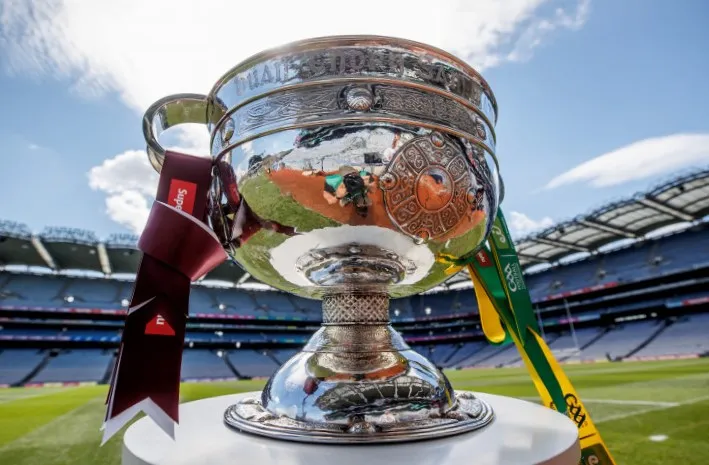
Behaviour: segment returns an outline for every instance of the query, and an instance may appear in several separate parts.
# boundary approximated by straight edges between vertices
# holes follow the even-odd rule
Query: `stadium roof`
[[[709,215],[709,167],[678,176],[645,192],[639,192],[631,197],[607,204],[588,213],[559,223],[541,231],[515,240],[521,264],[527,270],[536,265],[552,265],[573,257],[592,255],[616,243],[642,240],[668,227],[698,223]],[[470,282],[466,271],[453,277],[446,283],[450,289],[468,287]]]
[[[629,198],[608,204],[589,213],[558,224],[535,234],[524,237],[515,241],[522,265],[526,268],[539,264],[554,264],[573,255],[597,253],[600,249],[622,240],[629,241],[639,240],[665,227],[698,222],[709,214],[709,168],[677,177],[646,192],[639,193]],[[137,237],[132,235],[114,235],[103,241],[98,239],[92,232],[66,228],[49,228],[38,234],[33,234],[26,225],[0,220],[0,266],[14,265],[43,268],[58,271],[92,271],[106,275],[135,274],[141,255],[136,247]],[[204,279],[231,282],[244,288],[259,283],[234,263],[226,262],[206,276]],[[448,285],[469,281],[467,274],[459,274],[448,281]]]
[[[137,248],[137,236],[128,234],[114,235],[103,241],[99,240],[93,232],[76,229],[60,228],[47,228],[39,234],[33,234],[25,225],[6,221],[0,221],[0,266],[12,265],[43,268],[55,271],[89,271],[106,275],[127,274],[135,274],[140,263],[141,253]],[[250,276],[234,263],[226,262],[207,275],[203,279],[242,284],[250,280]]]
[[[663,228],[684,223],[692,223],[700,221],[709,214],[709,168],[677,177],[646,192],[637,193],[632,197],[608,204],[571,220],[559,223],[538,233],[517,240],[516,244],[521,264],[525,267],[541,263],[552,263],[577,253],[595,253],[604,247],[622,240],[639,240]]]

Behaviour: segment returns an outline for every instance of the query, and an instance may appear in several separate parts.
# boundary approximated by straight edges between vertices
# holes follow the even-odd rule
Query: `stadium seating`
[[[77,306],[120,308],[121,302],[120,289],[119,282],[102,279],[86,279],[76,278],[69,281],[70,285],[66,287],[63,291],[64,296],[74,296],[73,303],[65,303],[66,305]]]
[[[235,379],[236,376],[223,359],[214,352],[208,350],[196,349],[191,349],[184,352],[182,361],[181,378],[183,380],[218,379]]]
[[[709,235],[706,229],[695,231],[687,231],[661,238],[651,242],[642,243],[587,259],[529,275],[527,281],[533,300],[539,300],[546,296],[611,282],[628,282],[655,277],[685,269],[690,265],[709,264]]]
[[[573,354],[577,354],[579,350],[585,347],[601,334],[602,330],[599,328],[585,328],[581,329],[577,329],[573,334],[569,331],[557,335],[557,338],[551,341],[547,340],[550,349],[555,353],[558,358],[563,359],[569,358]]]
[[[321,303],[315,300],[302,298],[300,297],[291,296],[291,300],[293,303],[296,311],[305,315],[311,315],[317,318],[319,317],[321,310]]]
[[[287,361],[297,353],[300,351],[293,349],[277,349],[275,350],[270,350],[270,352],[275,359],[281,364],[285,363]]]
[[[5,349],[0,352],[0,385],[12,385],[21,381],[27,377],[40,363],[46,357],[46,353],[36,349]]]
[[[276,361],[263,352],[251,350],[235,350],[228,353],[228,358],[234,367],[241,376],[250,378],[263,377],[269,377],[279,365]]]
[[[516,352],[510,351],[511,345],[503,346],[505,347],[494,346],[484,342],[484,347],[474,353],[469,357],[456,363],[454,366],[462,368],[476,366],[495,366],[505,361],[511,361],[516,356]],[[495,360],[492,360],[494,356]]]
[[[657,268],[663,273],[667,273],[687,268],[689,264],[696,265],[709,263],[709,235],[705,229],[698,231],[688,231],[682,234],[677,234],[660,240],[655,255],[661,258],[661,262]]]
[[[479,351],[489,346],[487,343],[480,341],[478,342],[473,342],[461,344],[457,352],[455,352],[445,364],[446,367],[456,367],[467,366],[466,362]]]
[[[267,292],[258,292],[253,294],[253,295],[258,307],[270,315],[291,315],[295,312],[295,307],[289,299],[287,295],[279,293]]]
[[[709,294],[706,289],[709,260],[709,231],[706,227],[640,243],[526,276],[527,284],[545,325],[547,342],[561,361],[679,356],[709,353],[709,313],[676,317],[692,310],[705,311]],[[104,381],[120,336],[123,317],[114,311],[124,309],[132,291],[132,282],[109,279],[1,271],[0,280],[0,354],[0,385],[23,382],[38,383],[89,381]],[[302,320],[317,322],[321,317],[320,302],[276,292],[210,287],[195,284],[190,295],[190,320],[187,335],[188,348],[183,359],[182,376],[184,380],[266,377],[296,353],[295,349],[275,348],[274,341],[294,345],[304,343],[315,325]],[[391,319],[412,347],[441,368],[521,366],[521,359],[514,346],[490,346],[470,316],[478,311],[474,292],[468,289],[433,293],[391,300]],[[665,287],[647,292],[642,283],[576,296],[580,290],[603,283],[633,283],[651,278]],[[574,335],[569,332],[567,309],[578,323]],[[18,349],[18,344],[25,346],[41,342],[43,349]],[[103,313],[100,323],[93,324],[93,312]],[[258,343],[259,351],[244,347],[250,342]],[[64,349],[69,338],[75,349]],[[565,303],[558,299],[560,294],[567,298]],[[283,325],[295,328],[284,332]],[[251,328],[229,326],[247,324]],[[280,320],[274,328],[272,319]],[[246,320],[229,318],[238,315]]]
[[[62,295],[62,291],[68,284],[68,280],[52,276],[39,276],[28,274],[13,274],[8,276],[9,278],[2,289],[7,297],[0,301],[0,303],[8,305],[21,305],[25,306],[36,305],[51,307],[60,306],[64,304]]]
[[[614,359],[623,357],[653,335],[656,331],[661,330],[664,326],[664,322],[653,320],[652,321],[632,322],[618,327],[604,334],[596,341],[588,347],[582,350],[581,357],[582,360],[593,360],[610,358]]]
[[[191,309],[194,309],[193,313],[201,312],[206,313],[210,312],[213,313],[218,313],[218,305],[216,293],[210,291],[194,285],[190,293],[190,300],[189,304]]]
[[[456,352],[458,348],[456,344],[438,344],[431,347],[428,353],[426,354],[432,362],[438,366],[444,366],[449,358]]]
[[[56,336],[60,334],[60,330],[56,329],[43,328],[6,328],[0,329],[0,336],[10,335],[15,336]]]
[[[689,231],[594,257],[529,275],[526,280],[534,301],[538,301],[547,296],[611,282],[626,282],[658,276],[676,271],[691,264],[709,264],[709,235],[706,230]],[[122,308],[122,301],[130,295],[130,283],[110,280],[24,274],[6,274],[0,285],[0,304],[49,307],[96,307],[112,309]],[[271,292],[254,292],[194,286],[190,298],[190,313],[225,313],[249,316],[298,317],[308,316],[317,319],[320,314],[320,302]],[[468,291],[424,295],[394,300],[391,304],[393,321],[429,317],[425,309],[430,309],[434,315],[465,314],[475,311],[476,303],[473,294]],[[74,297],[70,302],[65,301],[68,296]]]
[[[662,332],[646,346],[632,356],[636,358],[665,356],[670,355],[680,355],[701,354],[709,352],[709,313],[694,315],[681,318]]]
[[[37,373],[29,382],[33,383],[76,382],[99,382],[104,378],[110,362],[113,356],[113,350],[85,349],[76,349],[72,350],[63,351],[54,357],[50,358],[46,366]]]

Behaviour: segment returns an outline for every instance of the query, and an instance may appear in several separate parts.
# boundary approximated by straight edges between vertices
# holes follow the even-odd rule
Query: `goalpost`
[[[570,346],[556,348],[550,347],[551,351],[558,360],[563,361],[580,361],[582,352],[580,346],[568,303],[566,299],[563,299],[564,307],[566,312],[567,322],[572,340],[572,345]],[[540,310],[539,310],[538,306],[535,308],[542,338],[546,341],[549,341],[546,337]]]

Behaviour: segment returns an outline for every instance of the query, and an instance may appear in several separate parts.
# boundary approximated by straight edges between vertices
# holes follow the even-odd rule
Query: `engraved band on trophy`
[[[207,222],[229,255],[253,277],[282,291],[323,301],[323,325],[301,351],[281,366],[268,382],[260,398],[243,401],[225,411],[224,422],[235,429],[264,436],[302,442],[347,443],[393,442],[442,437],[482,428],[495,417],[490,405],[468,392],[456,393],[444,374],[426,358],[413,351],[389,323],[389,299],[418,294],[442,283],[448,276],[441,256],[467,257],[474,253],[490,233],[502,192],[495,155],[496,102],[490,87],[476,71],[459,59],[434,47],[406,40],[373,36],[347,36],[306,40],[255,55],[226,73],[207,95],[183,94],[163,98],[148,110],[143,123],[151,165],[160,172],[166,154],[157,140],[162,131],[182,123],[202,123],[208,127],[214,168],[208,203]]]

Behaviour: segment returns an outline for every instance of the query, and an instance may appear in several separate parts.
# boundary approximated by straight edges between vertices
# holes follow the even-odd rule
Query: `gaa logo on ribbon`
[[[568,393],[563,396],[566,402],[567,412],[567,416],[576,424],[578,428],[582,428],[586,424],[587,415],[582,405],[579,400],[573,393]],[[551,402],[549,407],[556,410],[554,402]]]
[[[504,273],[508,288],[510,292],[515,292],[526,289],[522,276],[521,272],[517,264],[511,263],[507,263],[504,267]]]

